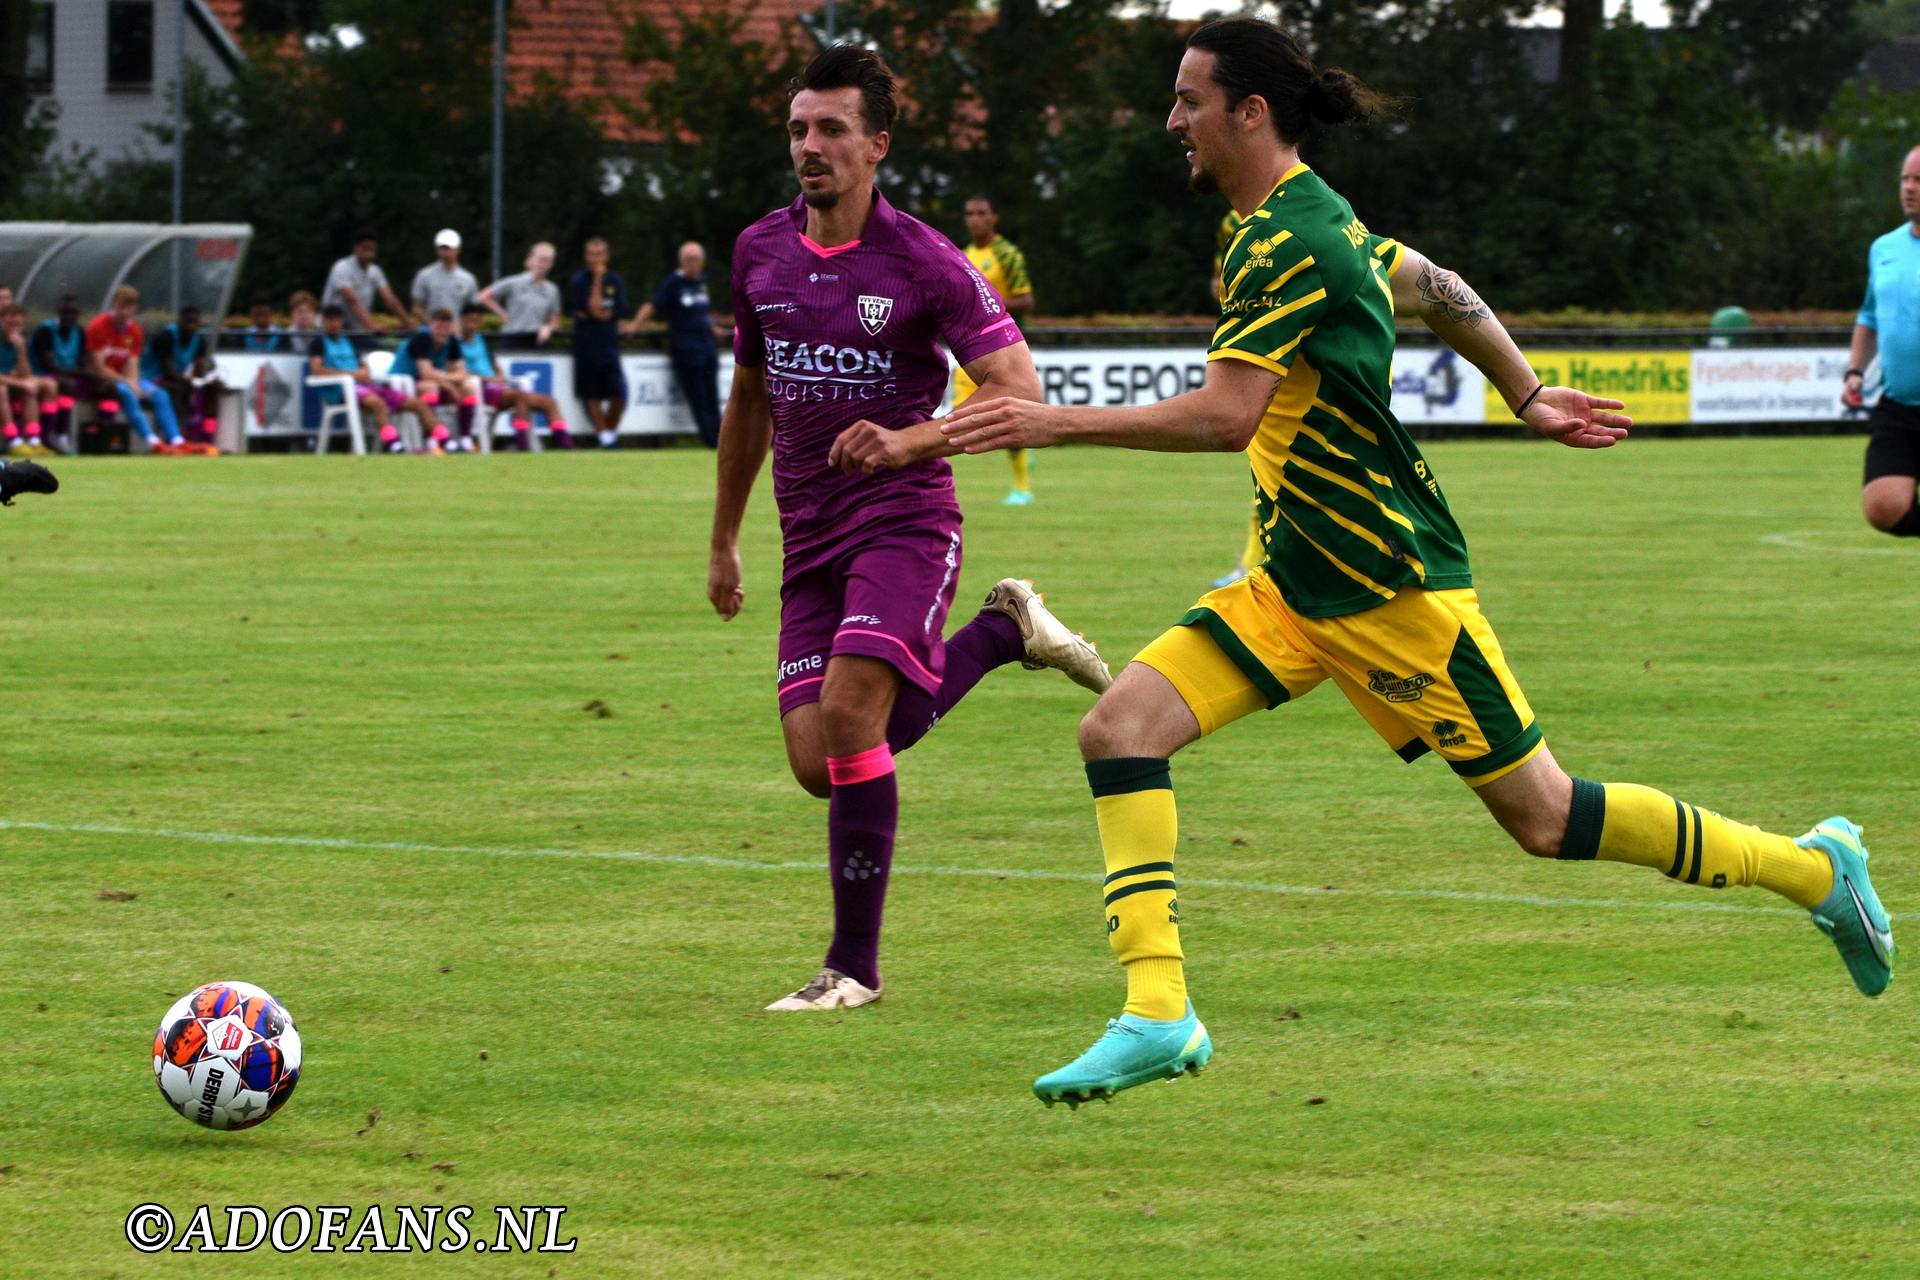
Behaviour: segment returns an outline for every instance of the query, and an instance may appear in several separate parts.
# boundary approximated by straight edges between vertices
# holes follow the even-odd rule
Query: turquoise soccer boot
[[[1212,1041],[1189,1001],[1183,1018],[1165,1022],[1127,1014],[1109,1021],[1106,1033],[1087,1051],[1065,1067],[1036,1079],[1033,1088],[1037,1097],[1049,1106],[1064,1100],[1071,1110],[1096,1097],[1107,1101],[1118,1091],[1157,1079],[1173,1079],[1185,1074],[1198,1075],[1213,1055]]]
[[[1869,854],[1861,839],[1862,828],[1844,817],[1837,816],[1824,820],[1796,841],[1800,846],[1825,852],[1833,864],[1834,886],[1828,897],[1810,911],[1813,924],[1834,942],[1857,988],[1866,996],[1878,997],[1890,984],[1895,947],[1888,916],[1869,880],[1867,865]]]

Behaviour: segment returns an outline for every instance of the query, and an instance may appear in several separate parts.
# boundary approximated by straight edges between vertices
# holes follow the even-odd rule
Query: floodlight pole
[[[506,0],[494,0],[495,19],[493,91],[491,279],[501,279],[504,201],[504,113],[506,29]]]
[[[179,227],[183,224],[185,117],[184,106],[185,72],[186,7],[191,0],[177,0],[175,30],[175,62],[173,118],[174,151],[172,177],[172,222],[176,231],[170,241],[171,282],[170,309],[177,314],[181,304],[181,272]]]

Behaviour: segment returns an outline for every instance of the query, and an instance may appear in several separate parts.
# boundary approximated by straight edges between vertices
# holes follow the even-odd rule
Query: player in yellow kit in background
[[[963,249],[965,256],[994,289],[1009,313],[1018,317],[1032,313],[1035,297],[1023,252],[998,233],[998,215],[990,196],[974,195],[965,202],[964,216],[969,242]],[[1009,450],[1013,484],[1002,505],[1023,506],[1033,502],[1028,453],[1025,449]],[[957,409],[977,388],[963,369],[955,369],[952,402]]]

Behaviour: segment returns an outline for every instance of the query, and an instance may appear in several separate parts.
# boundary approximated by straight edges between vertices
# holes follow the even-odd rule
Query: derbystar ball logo
[[[894,305],[894,299],[875,295],[860,295],[857,300],[857,313],[862,325],[870,335],[877,335],[887,322]]]

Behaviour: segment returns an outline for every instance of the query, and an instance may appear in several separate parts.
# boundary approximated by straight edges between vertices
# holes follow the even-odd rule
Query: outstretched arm
[[[716,469],[717,473],[716,501],[711,539],[708,598],[723,620],[730,620],[740,612],[744,598],[738,539],[750,492],[770,447],[773,424],[763,368],[736,364],[729,399],[722,421]]]
[[[1438,266],[1412,248],[1403,248],[1403,257],[1392,281],[1396,314],[1418,316],[1447,346],[1479,368],[1517,417],[1545,437],[1576,448],[1605,448],[1624,438],[1632,420],[1611,410],[1625,408],[1621,401],[1595,397],[1572,388],[1543,386],[1502,324],[1476,292],[1457,273]]]
[[[901,467],[923,459],[953,456],[962,450],[943,433],[939,419],[893,430],[864,418],[842,431],[830,449],[828,463],[850,473]],[[975,399],[1006,397],[1037,403],[1045,398],[1027,343],[1021,341],[982,356],[963,367],[976,386]]]
[[[1077,442],[1163,452],[1242,451],[1248,446],[1283,376],[1264,366],[1232,357],[1209,360],[1205,384],[1199,389],[1149,405],[1134,407],[1058,406],[1007,399],[989,399],[979,392],[941,423],[950,443],[966,453]]]

